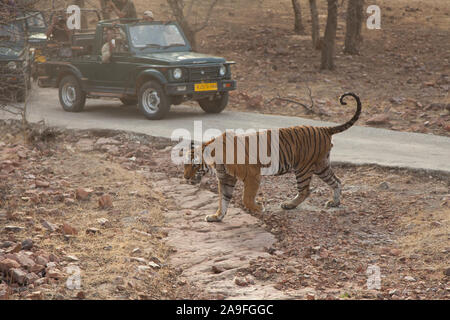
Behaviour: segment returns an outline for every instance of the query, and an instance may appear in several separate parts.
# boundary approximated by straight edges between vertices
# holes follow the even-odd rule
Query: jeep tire
[[[148,81],[143,84],[139,89],[138,98],[138,106],[142,113],[145,115],[147,119],[154,120],[158,120],[164,118],[170,110],[170,105],[169,100],[162,87],[158,82],[152,81]]]
[[[227,105],[228,104],[229,94],[228,92],[224,92],[211,99],[210,98],[206,98],[198,100],[198,102],[201,108],[207,113],[219,113],[223,111]]]
[[[60,103],[64,110],[68,112],[81,112],[85,105],[86,97],[86,93],[82,89],[80,84],[74,75],[67,75],[60,81],[59,86],[59,97]]]

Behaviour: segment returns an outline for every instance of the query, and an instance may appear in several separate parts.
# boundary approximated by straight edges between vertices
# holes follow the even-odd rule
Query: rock
[[[111,224],[108,219],[104,218],[100,218],[96,220],[98,221],[97,222],[103,227],[110,227],[111,225]]]
[[[33,266],[35,265],[35,262],[31,259],[22,253],[17,253],[16,256],[17,260],[16,261],[23,267],[27,268],[28,270]]]
[[[64,257],[65,260],[71,262],[76,262],[80,260],[76,257],[77,256],[72,255],[68,255]]]
[[[10,290],[7,284],[3,283],[0,283],[0,300],[8,300],[9,298],[9,292]]]
[[[21,243],[17,243],[17,244],[7,250],[6,253],[12,253],[10,254],[17,253],[21,250],[22,250],[22,245]]]
[[[14,245],[15,243],[11,241],[5,241],[0,244],[0,248],[8,248]]]
[[[55,232],[58,229],[56,225],[45,220],[42,220],[41,222],[42,226],[51,232]]]
[[[379,189],[384,190],[388,190],[389,188],[389,184],[385,181],[382,182],[378,185]]]
[[[80,188],[79,187],[76,191],[76,199],[79,200],[88,200],[93,191],[92,189]]]
[[[42,180],[36,179],[35,182],[36,187],[44,188],[48,188],[49,186],[49,182]]]
[[[214,265],[212,267],[212,272],[215,274],[219,274],[225,271],[225,270],[222,266],[218,266]]]
[[[161,266],[156,263],[152,261],[151,260],[148,264],[150,267],[158,269],[161,268],[159,267]]]
[[[447,267],[444,271],[444,275],[450,277],[450,266],[448,269]]]
[[[77,142],[75,146],[81,151],[86,152],[93,151],[94,149],[94,144],[93,140],[89,139],[82,138]]]
[[[286,272],[291,273],[295,273],[298,271],[292,266],[287,266],[286,268]]]
[[[415,282],[417,280],[411,276],[406,276],[405,275],[404,280],[411,282]]]
[[[31,293],[26,296],[26,299],[37,300],[42,300],[43,296],[42,297],[42,292],[40,291],[35,291]]]
[[[24,251],[25,250],[30,250],[33,246],[33,241],[30,239],[25,239],[27,240],[22,241],[21,245]]]
[[[245,278],[236,276],[234,280],[234,283],[239,286],[247,286],[255,283],[253,278],[250,276],[245,277]]]
[[[64,275],[63,275],[59,269],[55,268],[49,268],[51,269],[47,269],[46,274],[47,277],[50,278],[58,279],[62,279]]]
[[[150,270],[151,268],[148,266],[143,266],[141,265],[137,267],[138,271],[141,272],[145,272]]]
[[[85,293],[83,291],[79,291],[76,296],[76,298],[81,299],[85,299],[86,297]]]
[[[144,258],[136,257],[132,257],[131,256],[130,261],[133,261],[138,262],[143,264],[147,264],[147,262]]]
[[[24,227],[9,225],[8,225],[4,227],[4,230],[8,232],[19,232],[24,230],[25,229]]]
[[[64,235],[77,235],[78,233],[77,229],[66,223],[63,223],[61,230]]]
[[[41,277],[39,277],[39,276],[32,272],[28,273],[27,273],[25,277],[25,282],[28,284],[32,284]]]
[[[396,294],[397,292],[397,290],[395,289],[393,289],[391,290],[387,293],[391,296]]]
[[[259,96],[254,96],[249,99],[246,104],[247,106],[247,108],[254,109],[256,109],[262,107],[263,103],[263,96],[261,95],[257,95]]]
[[[132,250],[132,254],[140,253],[141,251],[141,249],[140,248],[136,248]]]
[[[89,228],[87,229],[86,230],[86,234],[99,234],[100,232],[101,231],[97,228]]]
[[[44,257],[40,256],[37,256],[35,260],[36,263],[43,266],[46,266],[49,261]]]
[[[112,138],[99,138],[95,143],[95,147],[100,147],[100,146],[109,144],[110,145],[119,145],[123,144],[119,141]]]
[[[400,97],[392,97],[389,101],[392,103],[396,104],[400,104],[404,102],[405,99]]]
[[[388,124],[390,119],[389,120],[389,116],[386,114],[378,114],[376,115],[375,115],[366,121],[366,124],[373,125],[377,125]]]
[[[309,300],[315,300],[315,295],[311,293],[307,293],[309,294],[306,294],[306,299]]]
[[[0,271],[5,272],[3,273],[8,273],[10,269],[19,268],[20,266],[20,265],[17,261],[7,258],[8,259],[1,260],[0,263]]]
[[[28,274],[21,269],[19,268],[14,268],[10,270],[10,273],[13,280],[19,284],[25,284],[26,280],[26,275]]]
[[[101,196],[98,201],[99,205],[99,207],[103,209],[110,208],[113,206],[112,203],[112,199],[110,195],[106,194],[105,194]]]

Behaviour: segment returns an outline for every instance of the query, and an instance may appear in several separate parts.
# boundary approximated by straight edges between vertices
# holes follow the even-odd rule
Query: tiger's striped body
[[[328,202],[326,206],[336,206],[340,205],[341,182],[335,175],[330,166],[330,153],[332,146],[331,139],[332,135],[346,130],[357,121],[361,112],[361,104],[358,96],[352,93],[345,93],[340,99],[341,104],[347,104],[342,100],[347,96],[352,96],[357,101],[357,110],[352,119],[342,125],[334,127],[321,127],[299,126],[268,131],[266,136],[269,139],[263,140],[260,132],[248,135],[231,137],[234,150],[231,161],[215,161],[215,149],[211,154],[210,158],[202,158],[201,164],[189,163],[184,166],[184,178],[193,179],[198,173],[203,174],[211,168],[215,168],[219,186],[219,208],[215,214],[207,216],[206,220],[210,222],[222,220],[226,213],[236,183],[239,178],[244,184],[243,204],[250,212],[259,212],[263,207],[255,202],[261,179],[261,169],[271,166],[265,163],[257,156],[252,158],[252,154],[249,150],[249,141],[253,138],[257,140],[259,148],[262,143],[267,143],[268,152],[278,152],[278,167],[273,174],[280,175],[291,172],[295,173],[298,193],[295,198],[282,203],[282,209],[294,209],[307,198],[310,192],[310,184],[313,174],[317,175],[334,190],[333,199]],[[220,139],[216,138],[202,145],[202,156],[204,150],[215,142],[220,141],[220,147],[223,141],[230,141],[225,132]],[[238,162],[238,145],[240,141],[245,141],[245,162]],[[278,146],[277,150],[270,149],[270,143],[276,133],[278,137]],[[226,143],[223,143],[223,159],[226,159]],[[189,157],[194,158],[195,151],[193,148]]]

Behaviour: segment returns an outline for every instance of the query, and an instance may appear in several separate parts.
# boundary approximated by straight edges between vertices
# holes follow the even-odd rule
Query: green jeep
[[[19,20],[13,20],[9,23],[5,24],[0,23],[0,100],[2,103],[17,102],[24,102],[27,89],[30,89],[30,68],[31,60],[26,37],[26,33],[23,22]]]
[[[182,30],[176,22],[145,22],[137,19],[101,20],[97,25],[95,34],[77,33],[72,36],[73,54],[71,58],[45,62],[45,76],[40,78],[39,86],[59,87],[59,99],[64,110],[71,112],[78,112],[83,110],[86,98],[113,97],[118,98],[126,105],[136,105],[148,119],[162,119],[169,111],[171,105],[177,105],[187,100],[196,100],[206,113],[219,113],[227,106],[229,91],[236,89],[236,82],[232,80],[230,66],[233,62],[228,62],[222,58],[193,52],[189,43]],[[106,41],[106,34],[108,30],[114,31],[115,48],[108,62],[102,62],[102,48]]]

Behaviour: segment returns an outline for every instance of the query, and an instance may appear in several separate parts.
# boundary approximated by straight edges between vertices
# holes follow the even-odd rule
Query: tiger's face
[[[184,168],[184,178],[188,180],[191,184],[198,184],[205,173],[202,169],[201,162],[198,158],[194,153],[194,149],[192,149],[190,153],[187,156],[186,163],[185,161]]]

